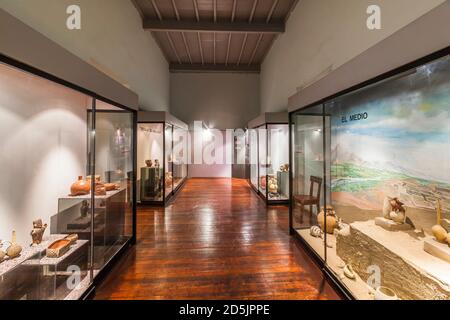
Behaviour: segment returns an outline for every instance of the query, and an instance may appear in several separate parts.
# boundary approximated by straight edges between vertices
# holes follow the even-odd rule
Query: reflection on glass
[[[118,251],[132,235],[132,197],[133,161],[133,145],[132,141],[133,125],[133,118],[132,114],[109,104],[97,101],[95,116],[95,175],[89,178],[94,180],[95,203],[94,210],[94,263],[95,269],[101,269]]]
[[[89,153],[86,133],[92,130],[91,123],[86,120],[92,105],[92,99],[85,95],[44,79],[0,63],[0,151],[0,169],[1,173],[0,186],[0,248],[1,252],[11,249],[9,257],[0,257],[0,300],[40,300],[77,298],[68,282],[73,270],[78,271],[81,292],[87,288],[92,280],[88,272],[90,264],[89,255],[91,223],[89,217],[90,213],[89,206],[82,209],[83,201],[74,198],[63,205],[64,199],[69,199],[68,194],[78,190],[75,186],[71,188],[80,175],[83,182],[89,173]],[[75,233],[79,236],[77,240],[66,242],[68,251],[47,250],[48,246],[53,248],[70,233]],[[85,218],[82,232],[73,231],[69,228],[71,221]],[[84,192],[89,198],[89,189],[84,188]]]
[[[188,154],[187,150],[188,146],[188,131],[174,126],[173,133],[173,186],[174,190],[181,185],[183,181],[187,178],[187,160]]]
[[[323,256],[326,248],[326,264],[357,299],[387,299],[418,300],[449,299],[450,250],[443,236],[450,232],[450,109],[450,57],[445,57],[413,70],[339,97],[326,103],[322,115],[314,116],[315,108],[303,110],[293,116],[294,125],[294,204],[294,226],[311,247]],[[302,185],[307,188],[305,180],[309,176],[319,176],[319,172],[326,173],[326,188],[320,203],[326,202],[328,209],[310,220],[300,221],[298,205],[295,195],[303,194]],[[307,227],[316,225],[325,233],[326,245],[314,245],[324,240],[312,236],[313,230]],[[315,160],[321,163],[312,165]]]
[[[267,170],[268,166],[267,159],[267,133],[266,126],[262,126],[257,129],[258,131],[258,148],[259,170],[259,191],[266,197],[267,183]]]
[[[173,126],[166,123],[165,128],[165,197],[168,198],[172,195],[173,187],[173,147],[172,149],[173,143]]]
[[[292,140],[293,146],[293,197],[292,202],[293,222],[293,226],[297,231],[318,254],[324,259],[324,250],[323,233],[318,225],[318,216],[321,211],[324,204],[324,184],[323,169],[324,161],[323,138],[323,119],[321,106],[315,106],[298,113],[293,116],[294,127]]]
[[[255,129],[249,129],[248,132],[249,146],[250,152],[249,156],[250,164],[250,181],[254,188],[258,190],[258,131]]]
[[[268,124],[268,164],[267,175],[268,183],[267,187],[268,193],[268,200],[288,200],[289,196],[289,128],[287,124]]]
[[[138,126],[138,150],[137,154],[138,168],[137,178],[138,188],[138,201],[142,202],[151,201],[163,201],[163,168],[162,164],[164,151],[164,123],[140,123]]]

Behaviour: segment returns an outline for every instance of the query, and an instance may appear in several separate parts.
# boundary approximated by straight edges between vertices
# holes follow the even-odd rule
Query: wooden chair
[[[310,222],[312,225],[312,209],[315,205],[318,213],[319,213],[320,209],[321,186],[322,186],[323,179],[315,176],[310,176],[310,190],[309,195],[297,195],[293,197],[295,202],[300,208],[300,223],[303,223],[303,219],[304,209],[305,206],[309,206],[309,212]],[[314,196],[314,187],[317,183],[318,186],[316,194]]]

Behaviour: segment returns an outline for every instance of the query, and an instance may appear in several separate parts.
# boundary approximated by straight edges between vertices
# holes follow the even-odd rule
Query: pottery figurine
[[[22,247],[16,243],[16,233],[14,230],[12,233],[12,239],[9,246],[6,251],[7,256],[11,259],[13,259],[19,256],[22,251]]]
[[[396,294],[392,289],[383,286],[379,286],[375,291],[374,296],[375,300],[380,300],[378,301],[385,300],[399,300],[399,299]]]
[[[448,234],[446,230],[440,225],[436,225],[431,228],[433,235],[438,242],[442,243],[446,243],[448,238]]]
[[[78,176],[78,181],[72,184],[71,188],[71,192],[70,196],[76,196],[85,195],[89,194],[91,187],[90,182],[86,180],[84,180],[82,176]]]
[[[82,218],[87,217],[87,216],[89,212],[89,205],[87,200],[84,200],[82,203],[80,210],[80,214]]]
[[[48,225],[43,223],[41,219],[40,219],[33,222],[33,228],[30,234],[32,237],[32,244],[30,245],[37,245],[41,244],[43,237],[45,231]]]
[[[288,172],[289,170],[289,164],[285,164],[280,166],[280,171],[283,172]]]
[[[153,165],[153,164],[152,160],[145,160],[145,163],[147,167],[151,168]]]
[[[336,215],[336,214],[332,206],[327,206],[326,211],[326,232],[329,234],[333,234],[338,225],[338,221]],[[325,230],[325,213],[325,209],[322,207],[320,212],[317,217],[318,222],[320,227],[324,232]]]

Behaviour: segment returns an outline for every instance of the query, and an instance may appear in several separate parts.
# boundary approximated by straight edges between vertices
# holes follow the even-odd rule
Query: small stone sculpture
[[[38,245],[42,243],[43,236],[46,229],[48,225],[43,223],[41,219],[39,219],[33,222],[33,228],[30,234],[32,237],[32,246],[34,245]]]
[[[152,160],[145,160],[145,163],[147,167],[151,168],[153,165],[153,164]]]
[[[12,234],[12,239],[9,246],[6,251],[7,256],[11,259],[13,259],[20,256],[21,250],[22,252],[22,247],[16,243],[16,231],[13,231]]]
[[[283,172],[288,172],[289,170],[289,164],[285,164],[281,166],[280,167],[280,171]]]

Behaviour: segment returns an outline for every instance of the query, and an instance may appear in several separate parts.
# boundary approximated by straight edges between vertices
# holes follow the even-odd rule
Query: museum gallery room
[[[429,0],[0,0],[0,277],[0,300],[450,300],[450,0]]]

